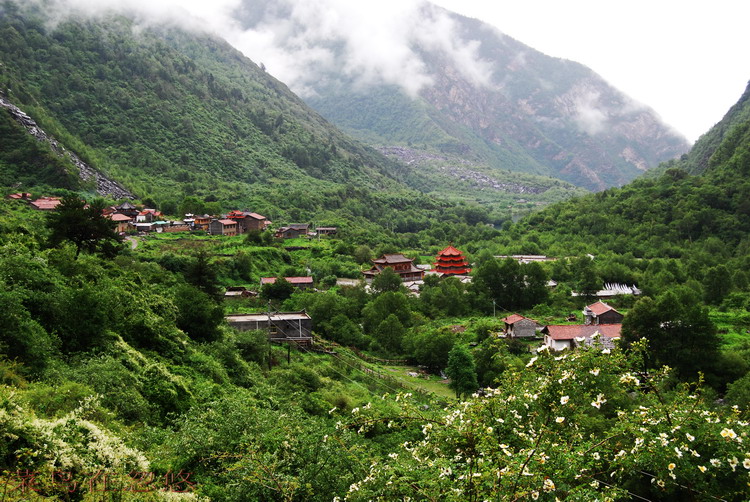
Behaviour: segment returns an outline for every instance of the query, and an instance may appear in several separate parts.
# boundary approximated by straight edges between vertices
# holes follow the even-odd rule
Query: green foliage
[[[482,396],[435,410],[427,410],[406,399],[400,411],[362,410],[342,426],[366,437],[384,423],[400,432],[417,432],[417,439],[404,441],[385,455],[373,458],[367,471],[349,488],[349,500],[391,500],[414,496],[437,500],[512,500],[529,499],[552,500],[629,500],[644,498],[651,500],[707,499],[720,494],[722,499],[740,502],[746,498],[749,464],[745,443],[749,433],[747,423],[736,411],[726,407],[714,408],[711,398],[689,384],[671,387],[669,371],[640,372],[639,354],[629,358],[617,349],[608,354],[594,348],[560,356],[542,353],[518,371],[506,371],[495,389]]]
[[[449,351],[448,362],[445,372],[447,376],[451,379],[449,386],[455,391],[457,399],[467,395],[477,390],[478,386],[476,374],[476,368],[474,359],[471,353],[465,345],[457,344]]]
[[[627,344],[632,344],[643,338],[647,339],[650,351],[646,361],[650,368],[667,365],[677,370],[681,377],[688,379],[697,377],[698,372],[712,372],[718,356],[719,340],[716,333],[716,329],[708,317],[708,310],[701,306],[699,298],[686,287],[666,291],[655,300],[645,297],[639,300],[624,318],[622,331],[623,339]]]
[[[221,335],[219,327],[223,320],[223,310],[221,306],[216,304],[206,293],[190,285],[182,285],[174,290],[174,301],[177,308],[176,326],[195,340],[204,342],[217,340]]]
[[[428,371],[437,374],[446,368],[451,350],[456,342],[456,336],[449,326],[437,329],[420,328],[404,341],[405,350],[411,354],[415,361],[419,364],[427,367]]]
[[[103,199],[96,199],[88,203],[73,194],[63,198],[57,209],[48,215],[48,225],[51,231],[50,238],[50,244],[55,247],[64,241],[71,241],[76,247],[76,258],[81,251],[94,252],[100,252],[108,256],[113,256],[118,250],[119,237],[114,231],[115,223],[104,217],[102,212],[106,205]]]

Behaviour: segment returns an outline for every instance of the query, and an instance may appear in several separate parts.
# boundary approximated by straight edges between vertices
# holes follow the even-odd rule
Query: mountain
[[[750,83],[740,99],[712,129],[700,137],[689,153],[676,164],[692,174],[700,174],[706,171],[710,167],[721,163],[728,158],[729,152],[733,152],[738,144],[748,142],[748,128],[750,124]]]
[[[744,270],[748,270],[748,250],[750,246],[750,117],[748,101],[749,86],[738,102],[732,107],[723,120],[702,136],[691,151],[680,159],[668,162],[661,166],[661,175],[638,179],[628,185],[556,204],[527,218],[504,237],[508,244],[526,239],[526,245],[535,246],[541,242],[548,244],[542,251],[563,255],[575,248],[581,252],[627,254],[637,258],[681,258],[692,265],[689,274],[698,274],[699,281],[709,265],[724,266],[742,273],[741,283],[745,285]]]
[[[351,184],[374,190],[398,191],[408,189],[399,179],[407,176],[408,169],[346,136],[310,108],[282,84],[222,40],[208,35],[185,31],[175,26],[151,26],[136,17],[108,15],[102,18],[68,18],[53,24],[40,8],[6,1],[0,4],[0,89],[9,101],[34,118],[40,127],[87,163],[119,181],[134,194],[163,201],[191,195],[229,201],[249,200],[254,194],[267,194],[270,188],[301,189],[314,193],[338,184]]]
[[[371,144],[386,146],[406,146],[484,163],[496,170],[509,170],[559,178],[592,190],[621,185],[657,164],[685,153],[689,147],[687,140],[664,124],[652,109],[634,102],[584,65],[570,61],[549,57],[503,34],[488,25],[425,3],[407,19],[394,19],[392,23],[408,31],[410,23],[415,26],[400,46],[391,48],[392,59],[373,68],[361,60],[369,55],[352,56],[363,42],[360,35],[348,32],[345,18],[322,34],[313,25],[327,20],[298,15],[293,0],[278,3],[259,0],[247,0],[236,15],[248,30],[260,32],[284,19],[285,32],[276,35],[274,48],[292,55],[306,71],[293,85],[310,105],[342,129]],[[394,44],[384,40],[386,48]]]

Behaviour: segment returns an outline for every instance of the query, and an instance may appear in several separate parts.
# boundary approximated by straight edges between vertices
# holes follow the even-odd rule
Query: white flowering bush
[[[24,408],[11,388],[3,386],[0,390],[0,452],[6,461],[2,467],[6,484],[14,484],[11,480],[19,471],[38,473],[39,486],[44,488],[54,472],[70,474],[71,482],[89,477],[95,472],[124,473],[135,471],[149,471],[149,463],[141,452],[126,445],[123,440],[86,418],[89,409],[98,406],[95,399],[86,400],[75,410],[58,419],[45,419],[36,417],[32,412]]]
[[[403,411],[397,416],[384,416],[375,409],[359,411],[340,427],[365,434],[384,423],[395,429],[419,428],[422,436],[416,441],[406,441],[388,455],[372,459],[367,474],[350,486],[347,500],[552,500],[630,500],[639,496],[647,499],[702,500],[715,496],[728,501],[747,500],[750,489],[750,430],[737,409],[717,407],[703,399],[697,386],[670,387],[670,369],[649,373],[641,372],[640,348],[628,358],[618,348],[607,354],[595,349],[560,355],[542,353],[521,371],[507,371],[495,390],[438,411],[427,410],[402,399]]]

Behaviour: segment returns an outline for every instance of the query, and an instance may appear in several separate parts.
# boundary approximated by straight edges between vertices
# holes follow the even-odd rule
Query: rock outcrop
[[[135,199],[136,197],[121,185],[85,163],[74,153],[68,150],[53,137],[40,128],[30,116],[8,100],[5,96],[0,95],[0,107],[6,108],[14,119],[39,141],[48,143],[54,152],[67,159],[77,167],[80,178],[84,181],[95,180],[97,193],[102,196],[107,196],[116,199]]]

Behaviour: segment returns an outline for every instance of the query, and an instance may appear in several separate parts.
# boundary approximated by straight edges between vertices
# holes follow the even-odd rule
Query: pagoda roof
[[[384,254],[380,258],[373,260],[373,263],[378,264],[391,264],[409,262],[413,262],[414,260],[407,257],[402,254]]]
[[[449,246],[440,251],[438,254],[439,257],[450,257],[454,256],[459,257],[463,257],[463,253],[452,245],[449,245]]]

